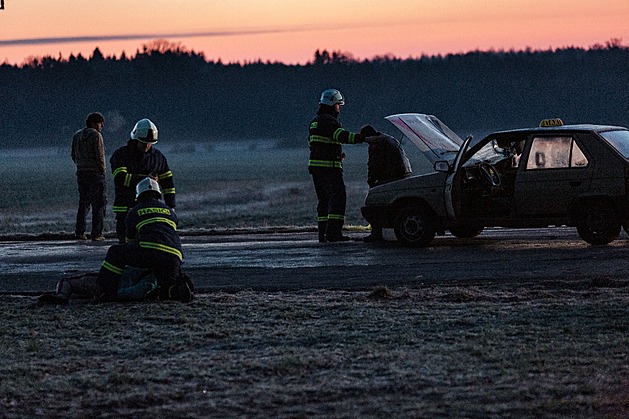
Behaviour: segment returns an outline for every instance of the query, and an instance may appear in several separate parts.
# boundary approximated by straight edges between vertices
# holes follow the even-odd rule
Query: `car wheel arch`
[[[613,199],[607,196],[597,196],[577,201],[577,205],[573,205],[571,209],[572,213],[572,221],[576,226],[580,237],[585,241],[593,245],[602,245],[607,244],[616,239],[621,229],[621,221],[618,215],[618,209]]]

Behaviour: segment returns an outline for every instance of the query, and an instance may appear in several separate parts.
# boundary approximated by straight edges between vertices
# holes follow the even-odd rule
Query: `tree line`
[[[567,123],[598,123],[629,126],[629,48],[614,38],[603,44],[585,48],[570,47],[552,50],[483,51],[402,59],[388,55],[357,61],[351,54],[335,51],[316,51],[311,62],[301,65],[289,65],[278,62],[225,63],[206,59],[204,55],[177,44],[161,40],[145,45],[132,56],[104,56],[97,47],[90,57],[32,57],[20,65],[0,64],[0,148],[35,146],[65,146],[74,131],[82,127],[86,115],[93,111],[101,111],[107,118],[104,133],[107,142],[124,143],[137,119],[148,117],[157,124],[162,138],[171,142],[202,142],[274,139],[283,147],[305,146],[308,124],[316,110],[321,90],[332,87],[341,90],[347,99],[340,119],[346,129],[357,130],[367,122],[384,131],[392,131],[382,117],[393,113],[416,112],[434,114],[459,133],[534,126],[543,118],[560,117]]]

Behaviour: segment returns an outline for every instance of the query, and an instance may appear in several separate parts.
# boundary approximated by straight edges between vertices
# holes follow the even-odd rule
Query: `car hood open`
[[[405,114],[397,114],[384,117],[390,122],[404,135],[417,146],[422,153],[433,163],[440,160],[444,160],[453,161],[463,142],[459,136],[436,117],[432,115],[421,114],[417,113],[407,113]]]

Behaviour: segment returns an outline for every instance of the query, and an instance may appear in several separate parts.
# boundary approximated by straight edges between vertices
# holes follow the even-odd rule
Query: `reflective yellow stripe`
[[[130,207],[124,206],[113,206],[113,212],[118,213],[123,213],[128,212],[129,208]]]
[[[309,144],[313,142],[323,143],[337,145],[342,144],[337,141],[336,140],[329,137],[318,136],[316,135],[313,135],[309,136]]]
[[[161,217],[155,217],[144,220],[136,225],[136,231],[140,231],[140,229],[146,225],[151,224],[156,222],[160,222],[165,223],[172,227],[175,230],[177,230],[177,226],[175,222],[169,219]]]
[[[102,265],[102,267],[110,271],[115,274],[120,275],[122,275],[123,271],[124,268],[119,268],[113,265],[106,261],[104,261]]]
[[[127,173],[127,168],[125,167],[120,167],[113,171],[113,177],[115,177],[120,173]]]
[[[149,242],[141,242],[139,243],[140,247],[158,250],[161,251],[175,255],[181,260],[182,260],[182,253],[178,250],[174,248],[157,243]]]
[[[337,128],[334,133],[333,135],[333,139],[337,141],[339,137],[345,130],[341,128]]]
[[[342,162],[337,161],[317,160],[309,160],[308,166],[311,167],[315,167],[334,168],[342,168]]]
[[[162,174],[158,175],[158,180],[160,180],[168,178],[173,176],[171,171],[168,171]]]
[[[317,216],[317,221],[319,222],[323,222],[328,221],[328,216],[319,216],[318,218]]]
[[[162,194],[166,195],[167,194],[175,194],[175,188],[171,188],[167,189],[164,189],[162,190]]]
[[[345,216],[341,214],[328,214],[328,219],[333,220],[345,220]]]
[[[128,174],[128,172],[125,177],[124,183],[123,181],[124,186],[130,186],[131,181],[132,177],[132,174]]]

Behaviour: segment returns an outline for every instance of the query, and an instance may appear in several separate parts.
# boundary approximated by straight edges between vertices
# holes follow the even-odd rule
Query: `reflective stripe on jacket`
[[[177,225],[178,219],[173,209],[169,207],[159,200],[154,198],[142,199],[135,207],[133,207],[129,212],[126,219],[126,237],[131,240],[135,240],[140,247],[158,250],[167,253],[177,256],[182,261],[182,249],[180,240],[177,230]]]
[[[346,130],[342,128],[332,107],[321,105],[316,116],[311,123],[309,127],[309,131],[308,144],[310,149],[309,168],[321,168],[342,169],[342,163],[343,157],[342,144],[354,144],[358,142],[360,135]]]
[[[126,212],[135,205],[135,187],[140,181],[150,175],[157,178],[163,193],[164,202],[171,208],[175,208],[176,204],[175,196],[175,189],[172,172],[170,171],[166,157],[160,151],[153,147],[148,152],[144,153],[137,149],[135,140],[130,140],[126,145],[116,150],[110,159],[111,168],[114,179],[115,197],[113,208],[113,212]]]

